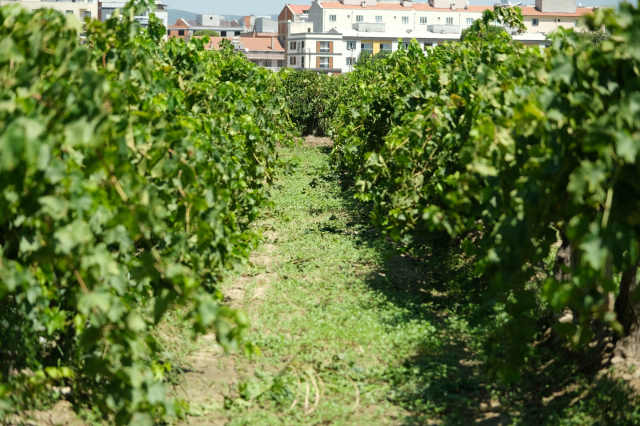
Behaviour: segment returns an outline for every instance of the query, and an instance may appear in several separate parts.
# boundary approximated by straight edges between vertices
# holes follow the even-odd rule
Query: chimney
[[[271,50],[274,50],[275,44],[275,37],[271,37]]]

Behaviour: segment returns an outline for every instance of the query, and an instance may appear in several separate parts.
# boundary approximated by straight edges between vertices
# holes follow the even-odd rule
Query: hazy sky
[[[311,0],[237,0],[233,1],[227,0],[164,0],[169,7],[173,9],[179,9],[197,13],[211,13],[235,15],[248,15],[252,14],[261,15],[278,15],[286,3],[297,4],[311,4]],[[577,0],[584,6],[595,6],[614,5],[620,3],[622,0]],[[470,0],[470,4],[477,5],[492,5],[496,1],[488,0]],[[525,0],[523,5],[533,5],[536,0]],[[510,0],[515,3],[521,0]]]

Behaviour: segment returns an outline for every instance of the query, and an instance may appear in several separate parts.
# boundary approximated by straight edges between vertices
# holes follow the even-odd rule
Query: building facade
[[[42,9],[46,8],[56,10],[62,13],[75,16],[77,18],[82,21],[86,18],[96,19],[98,16],[99,6],[97,1],[89,0],[67,1],[41,1],[19,0],[0,0],[0,7],[10,4],[17,4],[27,9],[32,10]]]
[[[308,19],[308,14],[310,7],[309,5],[295,5],[287,4],[280,13],[278,17],[278,34],[282,35],[286,35],[288,31],[288,23],[291,22],[295,23],[302,22],[306,22]]]
[[[263,33],[272,33],[276,34],[278,31],[278,22],[269,18],[261,17],[256,17],[254,27],[254,32]]]
[[[182,38],[186,40],[193,36],[196,31],[203,30],[210,30],[218,32],[221,37],[229,37],[238,36],[244,32],[244,28],[236,20],[227,20],[221,19],[220,15],[197,15],[199,20],[192,21],[180,18],[172,25],[167,26],[167,36]]]
[[[139,22],[144,27],[148,26],[149,16],[152,12],[156,17],[160,19],[166,28],[168,25],[168,14],[167,5],[163,4],[158,0],[155,0],[155,9],[152,11],[148,11],[141,15],[135,16],[134,19]],[[110,18],[118,10],[123,10],[127,3],[126,1],[115,1],[113,2],[99,2],[99,12],[97,16],[99,20],[103,22]]]
[[[333,28],[340,30],[349,29],[367,32],[403,31],[409,34],[418,32],[459,33],[464,29],[472,25],[474,21],[481,18],[483,12],[488,9],[492,10],[494,6],[466,6],[466,1],[448,0],[432,0],[428,3],[416,3],[409,1],[394,1],[385,2],[344,0],[338,1],[328,1],[314,0],[308,12],[308,21],[313,24],[313,32],[326,32]],[[521,6],[528,33],[547,33],[562,28],[580,28],[580,17],[593,12],[593,8],[578,8],[568,0],[536,0],[536,6]]]
[[[286,57],[287,63],[285,67],[302,70],[311,70],[317,72],[336,74],[341,74],[343,67],[343,50],[342,35],[336,31],[331,31],[327,33],[303,32],[288,35],[286,47]]]

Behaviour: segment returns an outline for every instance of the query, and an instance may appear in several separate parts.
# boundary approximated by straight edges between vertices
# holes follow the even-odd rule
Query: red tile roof
[[[209,37],[210,41],[210,43],[206,45],[205,44],[205,49],[208,50],[218,50],[220,41],[224,39],[228,40],[232,43],[233,38],[229,37]],[[195,36],[192,38],[204,38],[201,36]]]
[[[280,43],[276,36],[274,39],[274,49],[271,48],[271,38],[241,38],[240,41],[243,45],[251,51],[277,51],[284,52],[284,47]]]
[[[298,14],[303,14],[303,11],[307,11],[310,9],[311,5],[297,5],[287,4],[287,8],[288,6],[292,11],[293,13]],[[324,6],[324,3],[321,4]]]
[[[248,33],[241,33],[240,36],[242,38],[264,38],[277,37],[276,33],[255,32],[252,32]]]
[[[169,29],[178,28],[188,28],[190,27],[186,20],[185,20],[181,18],[177,19],[174,25],[169,25],[168,27]]]
[[[274,48],[271,50],[271,38],[241,38],[240,41],[245,49],[249,49],[249,51],[265,51],[284,52],[284,48],[276,37],[274,37]],[[204,45],[207,50],[213,49],[218,50],[220,41],[224,39],[234,42],[232,37],[210,37],[210,41],[209,45]],[[198,36],[196,38],[203,38]]]
[[[556,16],[571,17],[580,17],[594,12],[592,8],[576,8],[576,13],[544,13],[540,11],[534,7],[521,7],[524,16],[547,16],[552,17]]]

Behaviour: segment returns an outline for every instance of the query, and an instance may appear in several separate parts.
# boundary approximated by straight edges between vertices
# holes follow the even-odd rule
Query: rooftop
[[[281,44],[277,37],[273,36],[274,49],[271,48],[272,42],[271,38],[240,38],[239,40],[245,48],[250,50],[248,51],[263,52],[284,52],[284,48]],[[233,37],[210,37],[210,42],[207,48],[218,50],[219,43],[224,39],[228,40],[233,43]],[[198,39],[203,37],[194,37]]]
[[[311,5],[297,5],[287,4],[288,7],[296,14],[302,14],[310,9]],[[321,4],[324,5],[324,4],[325,3]]]
[[[361,5],[346,5],[336,1],[318,3],[323,9],[337,9],[364,10],[374,8],[374,10],[421,11],[444,12],[452,10],[447,8],[435,8],[427,3],[413,3],[411,7],[406,7],[398,3],[377,3],[376,5],[364,7]],[[531,6],[523,6],[521,8],[524,16],[551,16],[574,17],[579,17],[593,12],[593,8],[576,8],[576,13],[544,13]],[[472,12],[481,13],[488,9],[493,10],[494,6],[472,6],[470,5],[465,8],[459,8],[454,11],[459,13]]]
[[[185,20],[180,18],[172,25],[167,26],[172,29],[179,28],[188,28],[195,29],[208,30],[206,29],[215,30],[221,28],[241,28],[240,24],[236,21],[232,20],[221,20],[220,25],[212,26],[208,26],[202,25],[199,21],[195,20]]]

